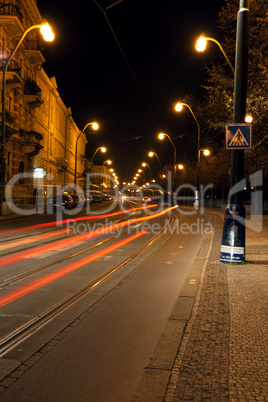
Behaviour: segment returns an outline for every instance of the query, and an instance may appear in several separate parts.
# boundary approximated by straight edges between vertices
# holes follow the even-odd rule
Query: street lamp
[[[184,105],[185,106],[190,110],[190,111],[196,123],[198,130],[198,143],[197,150],[198,148],[197,163],[197,190],[195,204],[195,209],[199,209],[199,197],[198,193],[199,189],[199,172],[200,154],[200,126],[198,121],[192,109],[188,104],[180,102],[177,102],[175,106],[175,111],[180,112],[182,111]]]
[[[231,174],[230,191],[229,195],[230,199],[227,207],[225,211],[224,227],[222,241],[220,261],[226,263],[237,262],[239,263],[245,261],[245,225],[235,221],[237,216],[245,221],[245,209],[242,202],[242,192],[238,190],[239,184],[244,178],[244,149],[233,149],[231,152]],[[249,7],[249,0],[240,0],[240,7],[237,16],[236,50],[235,65],[234,94],[233,124],[241,124],[245,121],[246,111],[247,89],[248,58],[249,42],[250,16]],[[225,238],[235,239],[229,241],[227,247],[224,243]],[[237,239],[236,233],[238,233],[239,238]]]
[[[0,155],[1,161],[0,184],[0,213],[2,213],[2,207],[4,199],[5,191],[5,139],[6,109],[5,105],[6,97],[6,75],[9,63],[21,44],[27,34],[32,30],[36,29],[40,29],[42,35],[45,41],[49,41],[50,42],[54,40],[54,35],[47,21],[43,20],[40,24],[33,25],[26,29],[18,41],[15,47],[9,56],[3,68],[2,83],[2,137]]]
[[[94,157],[100,149],[102,153],[104,153],[108,150],[104,147],[98,147],[95,151],[93,155],[90,160],[90,165],[91,167],[92,163]]]
[[[152,177],[152,172],[150,167],[148,163],[144,162],[141,164],[144,168],[145,167],[147,166],[149,170],[150,174],[150,181]]]
[[[163,140],[165,136],[168,138],[172,145],[174,150],[174,164],[173,162],[174,170],[174,175],[176,171],[176,148],[173,142],[168,134],[164,133],[160,132],[162,133],[159,133],[158,138],[161,140]]]
[[[154,151],[150,151],[148,154],[149,157],[151,157],[155,156],[158,160],[160,167],[160,172],[161,170],[161,162],[158,156]]]
[[[74,179],[75,185],[77,182],[77,155],[78,145],[78,141],[81,135],[82,134],[84,133],[87,127],[91,125],[94,130],[98,130],[99,126],[98,123],[94,122],[89,122],[91,123],[86,124],[82,131],[81,131],[76,139],[75,156],[75,170]]]
[[[206,47],[207,41],[211,41],[217,44],[225,58],[230,67],[231,67],[233,74],[235,73],[234,68],[226,54],[221,45],[216,39],[209,37],[207,37],[203,34],[201,34],[196,43],[196,50],[200,52],[204,51]]]
[[[111,165],[112,163],[112,161],[111,160],[107,160],[103,162],[103,164],[104,166],[107,162],[107,165]]]
[[[202,149],[199,151],[204,152],[202,153],[206,156],[209,156],[210,154],[210,150],[206,149]]]

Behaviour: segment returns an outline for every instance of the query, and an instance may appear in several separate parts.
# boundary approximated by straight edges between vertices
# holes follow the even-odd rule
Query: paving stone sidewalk
[[[211,251],[192,316],[187,325],[172,371],[164,400],[168,402],[173,401],[268,401],[268,251],[268,241],[267,218],[264,216],[266,224],[261,233],[257,233],[247,228],[246,249],[246,259],[249,264],[220,264],[219,259],[223,223],[220,217],[215,215],[215,232]]]

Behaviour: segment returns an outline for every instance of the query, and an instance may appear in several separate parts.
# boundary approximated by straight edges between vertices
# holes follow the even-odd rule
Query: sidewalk
[[[183,334],[178,352],[174,362],[164,400],[165,402],[176,401],[202,401],[206,400],[215,401],[268,401],[268,300],[267,296],[268,284],[268,216],[263,217],[264,226],[261,234],[249,229],[246,230],[246,258],[247,264],[223,264],[219,262],[220,248],[223,225],[221,216],[215,214],[215,231],[210,254],[206,265],[204,269],[192,314]]]

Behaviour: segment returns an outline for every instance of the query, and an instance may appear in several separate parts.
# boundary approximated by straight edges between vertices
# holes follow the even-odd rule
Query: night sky
[[[180,0],[124,0],[106,11],[105,9],[117,0],[85,0],[76,1],[62,0],[37,0],[38,7],[43,18],[47,19],[52,26],[55,36],[54,42],[44,45],[44,54],[46,62],[42,65],[49,77],[55,76],[60,95],[67,107],[71,107],[75,122],[81,130],[88,122],[96,120],[100,123],[100,129],[98,133],[88,135],[88,152],[92,154],[98,146],[106,145],[109,149],[105,157],[111,159],[120,181],[131,180],[143,161],[150,163],[153,173],[157,173],[158,163],[156,159],[147,157],[148,151],[152,150],[157,153],[163,164],[173,162],[173,148],[167,138],[163,141],[157,140],[157,134],[161,131],[166,132],[172,138],[177,150],[177,163],[196,158],[195,145],[192,138],[198,130],[188,109],[178,115],[173,108],[175,102],[190,94],[201,100],[203,92],[201,86],[206,78],[205,65],[218,60],[221,56],[218,47],[210,43],[207,51],[201,54],[195,51],[195,41],[201,32],[221,40],[223,34],[217,27],[218,13],[225,2],[224,0],[193,0],[188,2]],[[99,164],[104,161],[102,154]]]

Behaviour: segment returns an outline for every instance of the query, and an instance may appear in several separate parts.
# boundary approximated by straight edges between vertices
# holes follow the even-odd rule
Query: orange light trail
[[[0,308],[35,290],[40,288],[53,281],[91,262],[115,250],[140,237],[146,233],[146,230],[139,232],[108,247],[91,255],[70,264],[60,269],[53,273],[50,273],[44,276],[40,279],[34,281],[29,284],[2,297],[0,297]]]
[[[64,224],[74,222],[88,220],[104,218],[106,218],[119,215],[137,211],[139,210],[146,209],[158,206],[156,204],[154,205],[149,205],[151,206],[133,208],[126,210],[116,212],[107,214],[100,215],[88,216],[81,217],[62,220],[33,225],[26,227],[19,228],[6,230],[0,232],[0,236],[3,236],[9,234],[21,232],[28,230],[38,229],[41,228]]]
[[[23,259],[29,259],[43,253],[48,252],[73,245],[96,237],[110,232],[117,231],[121,228],[132,224],[149,220],[154,219],[163,215],[176,208],[177,208],[177,205],[166,209],[156,214],[151,215],[146,217],[135,218],[118,223],[109,225],[91,232],[71,237],[71,238],[60,240],[51,244],[42,246],[29,250],[22,251],[17,253],[0,258],[0,268],[3,268],[10,264],[14,263]]]
[[[33,242],[38,241],[52,237],[59,235],[68,233],[72,231],[72,229],[68,228],[69,229],[65,228],[65,229],[58,230],[54,232],[35,236],[31,238],[26,238],[8,243],[6,244],[0,245],[0,250],[4,250],[8,248],[14,247]]]

